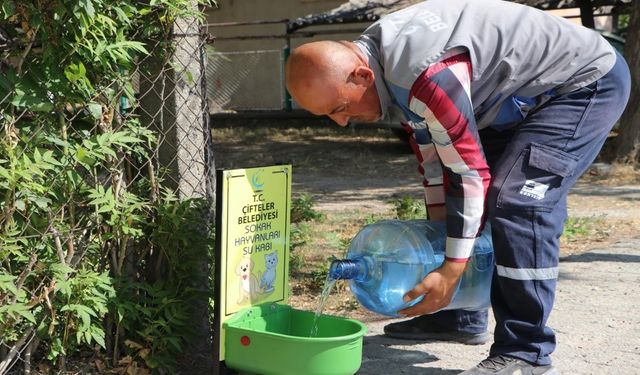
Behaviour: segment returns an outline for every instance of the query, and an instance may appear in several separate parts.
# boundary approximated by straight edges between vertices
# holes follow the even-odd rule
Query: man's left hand
[[[466,263],[458,263],[446,261],[441,267],[431,272],[417,285],[410,291],[405,294],[404,298],[405,302],[410,301],[419,297],[425,295],[422,301],[411,307],[398,311],[399,314],[406,316],[414,316],[428,314],[435,312],[447,306],[451,301],[453,294],[456,289],[459,280],[466,267]]]

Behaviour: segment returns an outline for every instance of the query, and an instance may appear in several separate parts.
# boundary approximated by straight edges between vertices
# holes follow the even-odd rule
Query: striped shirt
[[[441,60],[429,66],[416,80],[410,91],[408,101],[410,110],[425,117],[423,122],[408,122],[407,127],[411,135],[410,142],[419,163],[419,171],[422,175],[427,208],[447,205],[448,235],[446,249],[446,256],[449,261],[462,262],[468,259],[472,251],[475,239],[481,233],[484,222],[484,210],[485,198],[490,179],[489,169],[483,154],[473,113],[470,96],[470,79],[471,65],[468,54],[463,49],[453,49],[444,55]]]

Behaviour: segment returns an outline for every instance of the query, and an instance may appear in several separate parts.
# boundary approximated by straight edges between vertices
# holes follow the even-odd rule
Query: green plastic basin
[[[265,375],[351,375],[356,373],[361,366],[363,337],[367,330],[365,325],[355,320],[325,315],[321,315],[318,320],[318,331],[316,337],[309,337],[315,313],[293,309],[289,305],[271,304],[249,308],[237,313],[223,324],[225,331],[225,361],[227,367],[246,372]]]

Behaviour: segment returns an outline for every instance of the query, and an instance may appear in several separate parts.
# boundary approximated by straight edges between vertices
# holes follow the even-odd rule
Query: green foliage
[[[608,237],[609,233],[610,225],[605,221],[603,217],[592,216],[590,217],[570,217],[566,220],[563,233],[561,239],[562,242],[571,242],[580,240],[588,237],[592,239],[600,240]]]
[[[289,270],[292,275],[295,275],[299,273],[304,265],[304,260],[302,255],[298,252],[294,253],[290,253],[289,263]]]
[[[94,271],[83,269],[76,271],[66,266],[53,264],[50,269],[56,281],[50,314],[44,318],[40,328],[39,336],[47,342],[51,342],[47,358],[54,361],[59,355],[72,352],[83,345],[90,346],[97,345],[102,348],[106,349],[103,319],[108,310],[107,305],[110,299],[114,298],[115,294],[111,279],[106,271],[100,274]]]
[[[588,222],[583,218],[577,218],[571,217],[566,220],[563,235],[570,239],[574,238],[578,236],[582,236],[588,233],[588,229],[587,226]]]
[[[381,220],[389,219],[387,217],[380,215],[373,214],[369,214],[362,220],[364,221],[363,225],[367,225],[375,223]]]
[[[626,31],[628,29],[630,22],[630,14],[620,14],[618,18],[618,22],[617,29],[622,31]]]
[[[311,236],[311,225],[307,222],[300,222],[291,224],[290,235],[290,247],[292,251],[302,246],[308,242]]]
[[[301,256],[296,250],[303,246],[310,240],[311,236],[311,227],[308,222],[302,222],[292,223],[290,229],[290,255],[289,266],[290,272],[294,273],[298,272],[303,265],[301,260]]]
[[[175,285],[165,282],[159,282],[152,285],[145,283],[124,283],[118,286],[118,298],[113,302],[117,317],[118,327],[128,333],[127,350],[132,357],[139,356],[146,366],[152,369],[162,369],[175,372],[177,364],[176,359],[185,347],[193,333],[190,317],[189,301],[183,299],[183,292]]]
[[[345,253],[349,246],[351,241],[349,238],[346,238],[336,232],[327,232],[322,235],[326,242],[329,247],[336,250],[337,253]]]
[[[0,56],[0,337],[6,349],[35,332],[40,345],[32,354],[56,363],[64,371],[64,358],[84,349],[111,351],[114,363],[130,348],[125,342],[141,344],[146,366],[162,372],[175,367],[175,360],[190,336],[186,316],[191,313],[190,302],[204,291],[188,282],[198,259],[207,255],[203,229],[193,224],[202,222],[204,207],[199,200],[180,201],[168,191],[161,190],[161,172],[155,169],[158,137],[149,125],[134,115],[121,112],[120,103],[124,97],[133,108],[137,104],[131,72],[148,69],[138,65],[151,51],[160,59],[173,52],[171,44],[166,42],[175,18],[185,16],[203,17],[192,10],[191,0],[81,0],[4,0],[0,8],[0,27],[8,41]]]
[[[174,194],[168,190],[163,193],[162,198],[153,209],[154,222],[147,223],[147,227],[143,229],[152,244],[155,256],[146,258],[154,267],[143,282],[132,281],[126,278],[119,278],[117,297],[112,301],[112,309],[116,314],[118,330],[123,329],[127,334],[127,350],[132,357],[139,357],[147,367],[156,370],[175,372],[177,364],[176,360],[194,336],[192,317],[195,300],[201,300],[210,294],[209,289],[203,289],[191,284],[191,276],[199,266],[202,255],[201,250],[206,249],[211,254],[213,241],[201,234],[204,229],[199,226],[206,208],[204,200],[178,200]],[[162,274],[163,278],[157,278],[158,274]]]
[[[320,264],[319,268],[314,269],[311,273],[310,278],[310,287],[318,290],[322,290],[326,283],[328,276],[330,263],[334,259],[329,257],[326,261]]]
[[[409,196],[405,196],[398,198],[394,199],[390,202],[393,204],[395,212],[397,219],[401,220],[420,219],[424,219],[426,215],[426,209],[424,203],[413,198]]]
[[[322,220],[325,216],[314,208],[315,202],[313,198],[310,194],[305,193],[301,195],[297,198],[293,199],[291,205],[291,223],[297,223],[305,221]]]
[[[310,194],[303,194],[291,201],[291,211],[290,248],[289,268],[291,273],[298,273],[303,265],[301,254],[298,254],[295,250],[305,245],[310,240],[312,229],[309,222],[324,219],[324,215],[313,208],[315,203]]]

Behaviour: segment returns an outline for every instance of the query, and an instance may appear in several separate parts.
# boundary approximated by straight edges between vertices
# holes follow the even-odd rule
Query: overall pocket
[[[550,147],[535,143],[531,143],[528,147],[524,149],[508,174],[499,192],[496,204],[498,208],[519,208],[546,211],[551,211],[561,198],[567,191],[563,184],[566,178],[572,176],[578,161],[578,157]]]

